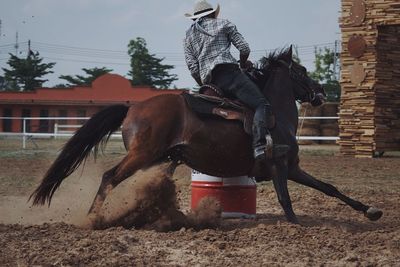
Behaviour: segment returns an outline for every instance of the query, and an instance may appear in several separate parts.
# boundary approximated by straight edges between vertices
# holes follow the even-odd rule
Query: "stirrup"
[[[274,147],[272,138],[270,134],[267,134],[266,137],[266,142],[265,151],[267,159],[272,159],[274,157],[274,153],[273,149]]]
[[[266,135],[266,144],[260,144],[255,146],[254,149],[254,159],[259,160],[268,159],[272,159],[273,157],[274,152],[273,149],[273,143],[272,138],[270,135]]]
[[[254,150],[254,158],[256,162],[260,162],[264,161],[268,159],[278,158],[286,155],[290,149],[290,146],[286,145],[277,144],[272,146],[271,151],[271,153],[270,157],[266,151],[266,146],[264,145],[257,146]]]
[[[254,148],[254,159],[256,160],[260,160],[265,159],[266,154],[265,150],[266,152],[266,145],[259,145]]]

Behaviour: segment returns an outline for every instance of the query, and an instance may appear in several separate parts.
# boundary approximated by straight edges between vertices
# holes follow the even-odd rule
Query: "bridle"
[[[316,92],[313,85],[317,85],[317,83],[307,75],[295,68],[293,61],[288,63],[282,59],[274,61],[282,65],[288,69],[289,76],[293,82],[301,88],[303,92],[301,93],[297,92],[300,90],[294,90],[295,97],[296,101],[305,102],[309,102],[314,106],[318,106],[322,104],[325,100],[325,93]],[[261,69],[253,67],[246,73],[250,78],[261,87],[263,83],[257,83],[262,80],[265,82],[269,80],[268,76],[272,72],[271,68],[267,62]]]
[[[290,64],[285,61],[281,59],[277,61],[284,66],[288,68],[289,73],[289,77],[295,82],[306,92],[306,96],[300,96],[299,94],[299,100],[303,102],[312,102],[316,100],[317,94],[313,89],[311,85],[315,82],[305,74],[300,72],[293,67],[293,61],[290,62]]]

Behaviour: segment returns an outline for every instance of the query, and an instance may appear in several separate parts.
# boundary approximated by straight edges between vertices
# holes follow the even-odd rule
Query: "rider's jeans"
[[[235,97],[250,108],[255,111],[258,107],[270,105],[255,83],[251,81],[249,77],[239,69],[238,65],[234,64],[224,64],[216,66],[212,73],[212,78],[211,83],[219,87],[228,96]]]
[[[257,85],[253,83],[247,75],[241,71],[237,65],[233,64],[222,64],[224,65],[219,65],[213,70],[211,83],[217,86],[228,96],[235,97],[252,109],[255,113],[253,124],[253,147],[257,148],[266,144],[266,134],[268,134],[266,119],[266,116],[271,114],[270,106],[268,102],[257,86]]]

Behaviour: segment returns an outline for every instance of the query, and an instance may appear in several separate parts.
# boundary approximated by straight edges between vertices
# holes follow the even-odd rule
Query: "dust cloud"
[[[214,228],[218,227],[222,211],[218,201],[211,198],[204,198],[199,204],[197,209],[186,215],[180,210],[177,199],[175,183],[166,174],[167,165],[161,165],[139,173],[131,180],[115,188],[104,203],[101,213],[95,219],[89,218],[91,225],[93,229],[105,229],[110,227],[121,226],[125,228],[136,228],[153,229],[159,231],[174,231],[183,228],[191,228],[195,229]],[[87,228],[87,221],[80,225]]]
[[[116,158],[109,162],[103,162],[103,164],[97,164],[90,159],[84,169],[83,166],[65,180],[54,196],[50,206],[32,206],[27,197],[36,185],[28,190],[26,196],[5,196],[1,197],[0,214],[0,223],[11,224],[34,225],[46,223],[53,223],[62,222],[84,228],[99,229],[121,226],[128,229],[135,228],[154,229],[158,231],[171,231],[186,228],[200,229],[218,226],[221,212],[218,203],[213,199],[204,200],[195,211],[189,212],[186,216],[180,209],[177,198],[175,183],[165,173],[168,164],[161,164],[143,171],[139,171],[133,176],[127,179],[114,189],[107,198],[99,215],[95,219],[87,216],[87,212],[94,198],[101,181],[102,174],[116,164],[120,159]],[[36,176],[35,180],[39,183],[41,179],[40,171]],[[29,176],[29,172],[23,175]]]

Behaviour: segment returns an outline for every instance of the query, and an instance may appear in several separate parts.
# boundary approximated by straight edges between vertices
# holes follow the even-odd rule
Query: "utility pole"
[[[339,78],[339,76],[337,72],[337,68],[339,56],[338,47],[338,40],[335,40],[334,47],[334,57],[333,70],[334,80],[338,80]]]
[[[19,46],[18,39],[18,30],[16,33],[16,41],[14,47],[16,52],[15,56],[18,56],[18,50]]]
[[[336,64],[337,50],[337,40],[335,40],[334,45],[334,55],[333,70],[333,80],[336,80],[336,66],[337,62]]]

